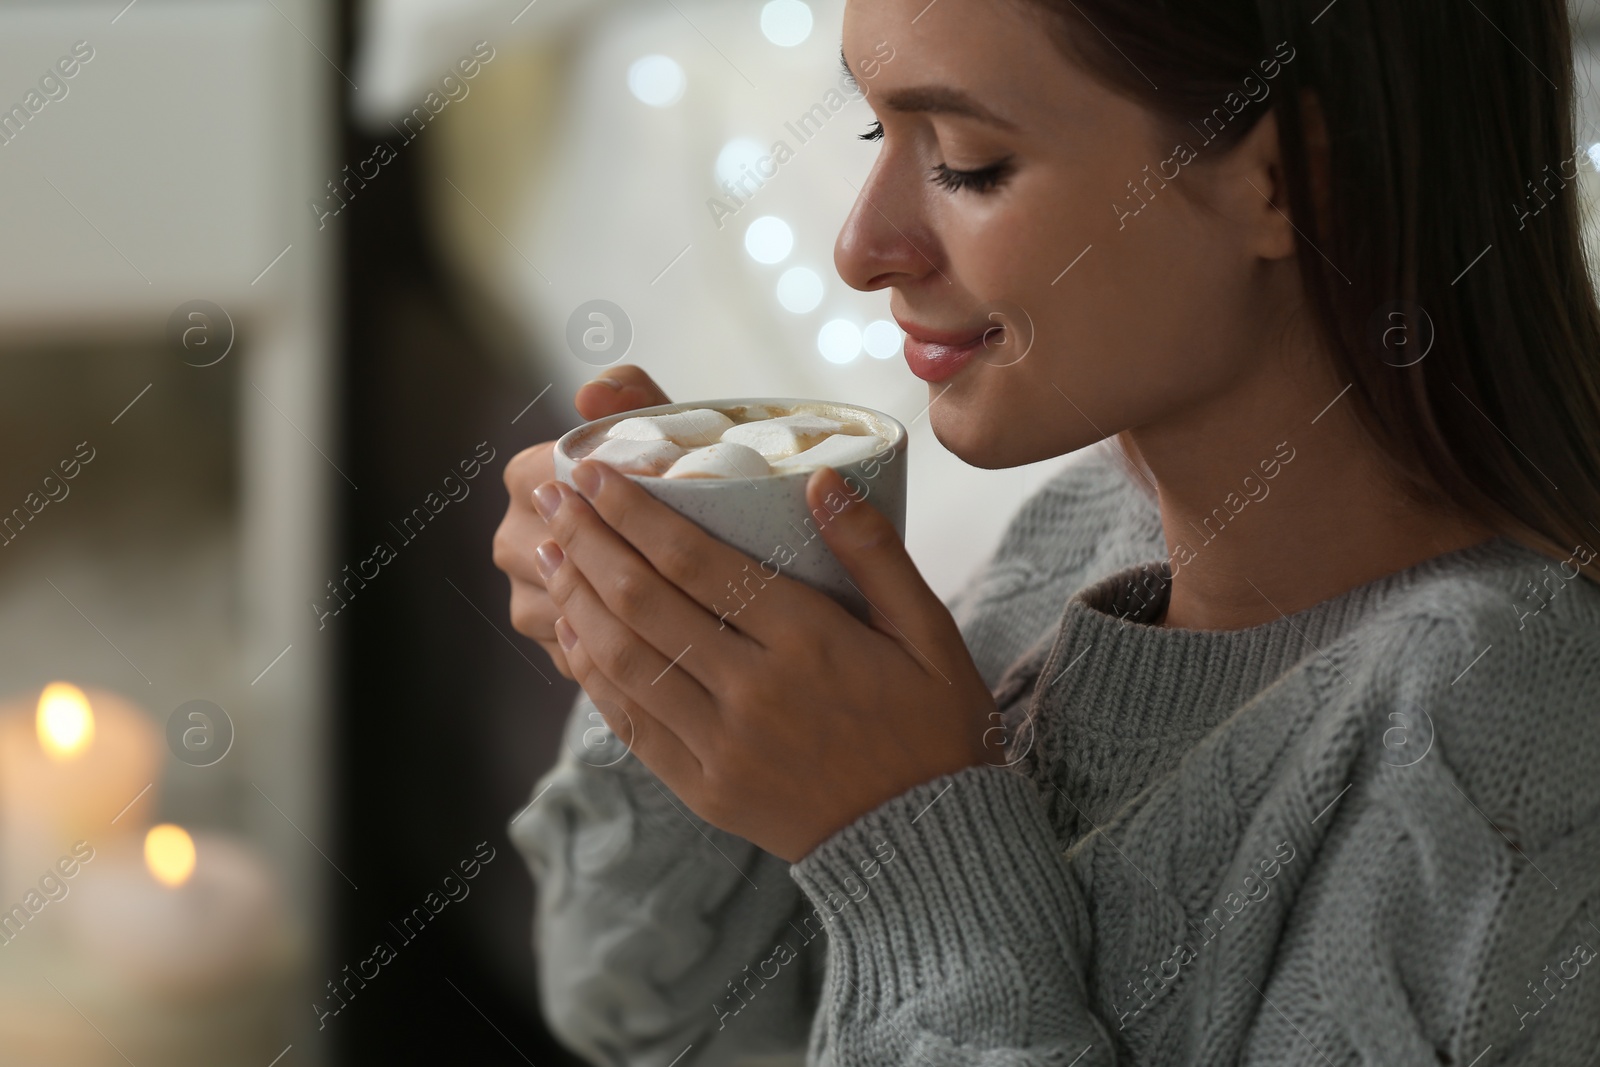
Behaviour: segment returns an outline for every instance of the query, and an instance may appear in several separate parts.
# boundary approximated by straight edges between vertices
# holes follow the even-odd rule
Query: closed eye
[[[953,169],[942,163],[931,168],[930,181],[952,192],[965,190],[981,194],[990,192],[999,186],[1010,173],[1010,159],[984,168],[966,171]]]
[[[995,164],[977,170],[958,170],[941,163],[930,169],[929,180],[950,192],[969,191],[980,194],[991,192],[1001,184],[1011,173],[1011,159],[1009,157]],[[866,132],[858,135],[859,139],[867,141],[882,141],[885,135],[881,121],[874,121]]]

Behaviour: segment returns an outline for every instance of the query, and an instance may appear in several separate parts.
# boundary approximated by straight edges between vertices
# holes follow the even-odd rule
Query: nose
[[[927,222],[921,186],[915,173],[900,165],[886,147],[871,170],[837,238],[834,252],[835,266],[841,278],[854,289],[871,292],[891,286],[905,286],[939,273],[937,264],[942,255],[937,238]]]

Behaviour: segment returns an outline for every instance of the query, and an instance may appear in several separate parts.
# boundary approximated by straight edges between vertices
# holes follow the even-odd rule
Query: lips
[[[939,331],[897,320],[906,335],[904,349],[905,357],[913,374],[926,381],[935,382],[944,381],[959,373],[984,346],[985,338],[998,327],[991,325],[977,330],[955,331]]]

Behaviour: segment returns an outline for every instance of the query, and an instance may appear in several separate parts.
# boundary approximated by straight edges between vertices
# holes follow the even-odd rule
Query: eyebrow
[[[884,99],[887,106],[893,110],[904,113],[946,114],[969,118],[1009,131],[1018,131],[1017,125],[985,107],[963,90],[941,86],[926,86],[898,89],[886,93]],[[851,70],[841,46],[840,61],[843,74],[853,88],[861,92],[861,85]]]

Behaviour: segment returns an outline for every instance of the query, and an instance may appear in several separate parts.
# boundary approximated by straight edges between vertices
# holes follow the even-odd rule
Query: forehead
[[[1088,122],[1109,102],[1110,93],[1068,60],[1048,30],[1054,17],[1030,0],[862,0],[848,0],[844,17],[841,54],[878,107],[898,104],[906,90],[955,90],[1023,130],[1041,130],[1065,121]]]

